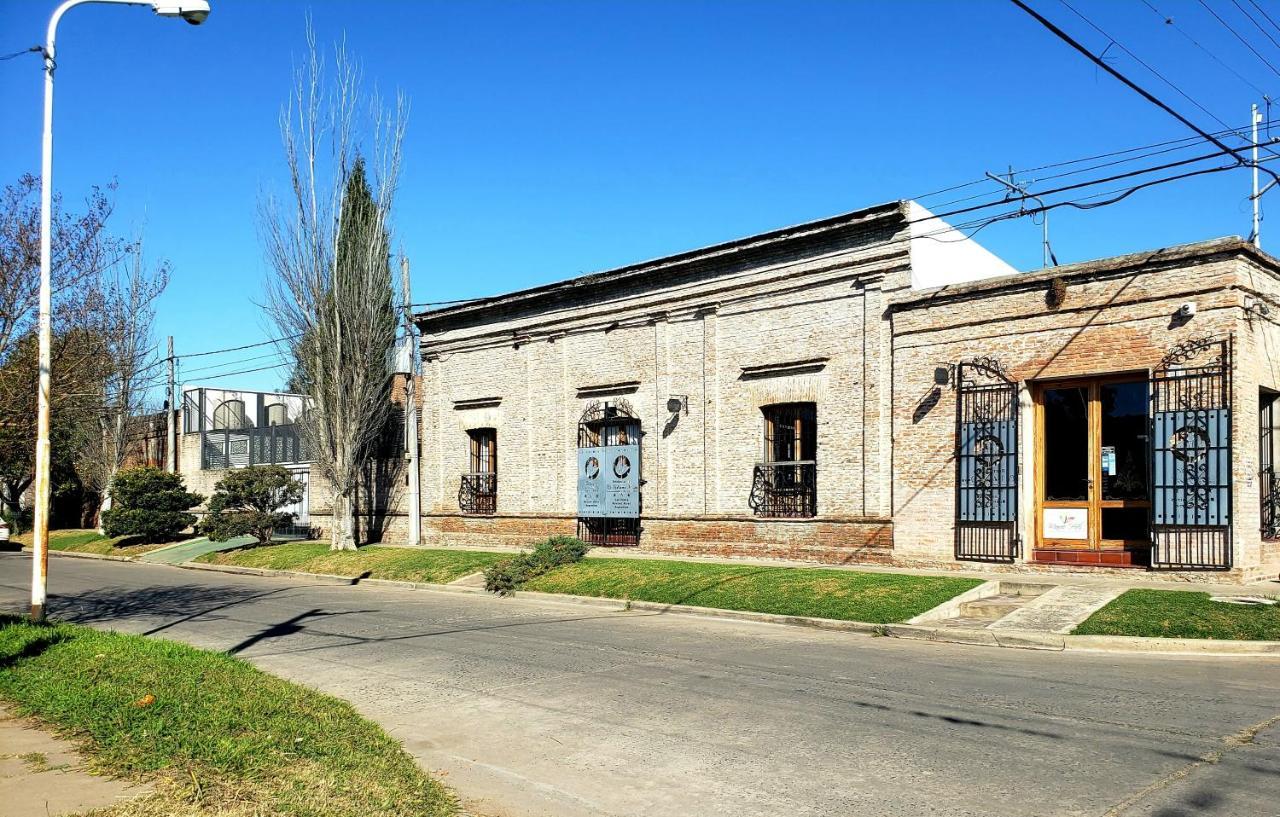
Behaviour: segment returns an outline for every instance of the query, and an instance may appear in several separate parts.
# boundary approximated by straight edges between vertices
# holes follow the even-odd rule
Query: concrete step
[[[1022,606],[1033,597],[1002,593],[1001,594],[971,601],[964,602],[959,606],[960,617],[971,618],[980,618],[994,620],[1010,613]]]
[[[1013,581],[1001,579],[999,585],[1001,595],[1012,595],[1030,598],[1039,596],[1053,589],[1057,585],[1020,581]]]

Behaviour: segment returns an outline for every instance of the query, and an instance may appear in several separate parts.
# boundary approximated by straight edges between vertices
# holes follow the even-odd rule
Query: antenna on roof
[[[1009,193],[1017,193],[1021,196],[1020,207],[1021,214],[1025,214],[1025,203],[1028,198],[1034,201],[1040,206],[1039,214],[1041,218],[1042,233],[1043,267],[1057,266],[1058,262],[1051,248],[1049,237],[1049,214],[1040,198],[1028,192],[1025,185],[1015,183],[1011,166],[1005,178],[987,171],[985,175],[1009,189],[1006,195],[1006,201],[1011,198]]]

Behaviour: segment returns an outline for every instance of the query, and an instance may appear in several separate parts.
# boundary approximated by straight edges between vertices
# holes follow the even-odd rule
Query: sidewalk
[[[31,815],[67,815],[116,805],[123,801],[149,793],[148,788],[109,778],[90,774],[84,770],[83,762],[70,743],[55,737],[26,720],[15,717],[5,707],[0,707],[0,781],[0,817],[27,817]]]
[[[255,537],[246,535],[219,542],[214,542],[205,537],[188,540],[143,554],[136,558],[140,561],[163,564],[176,565],[195,560],[204,554],[232,549],[255,542]]]

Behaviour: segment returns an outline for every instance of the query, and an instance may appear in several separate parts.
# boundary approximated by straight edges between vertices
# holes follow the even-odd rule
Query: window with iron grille
[[[816,515],[816,405],[812,403],[788,403],[762,407],[764,425],[763,460],[755,465],[751,494],[749,502],[755,514],[762,517],[812,517]]]
[[[462,475],[459,496],[459,507],[464,513],[491,514],[496,513],[497,477],[497,445],[496,428],[473,429],[468,432],[470,450],[469,461],[469,472]]]
[[[1259,393],[1259,475],[1261,526],[1261,538],[1271,540],[1280,538],[1280,480],[1277,476],[1275,462],[1274,440],[1275,406],[1280,393],[1262,389]]]

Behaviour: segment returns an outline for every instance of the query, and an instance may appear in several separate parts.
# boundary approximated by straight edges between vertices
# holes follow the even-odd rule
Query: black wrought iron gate
[[[1204,338],[1174,347],[1153,373],[1151,383],[1152,567],[1166,569],[1229,569],[1232,565],[1231,499],[1231,339]]]
[[[1018,389],[994,359],[984,358],[959,363],[956,374],[956,436],[955,557],[959,560],[1010,562],[1019,556],[1018,505]]]

